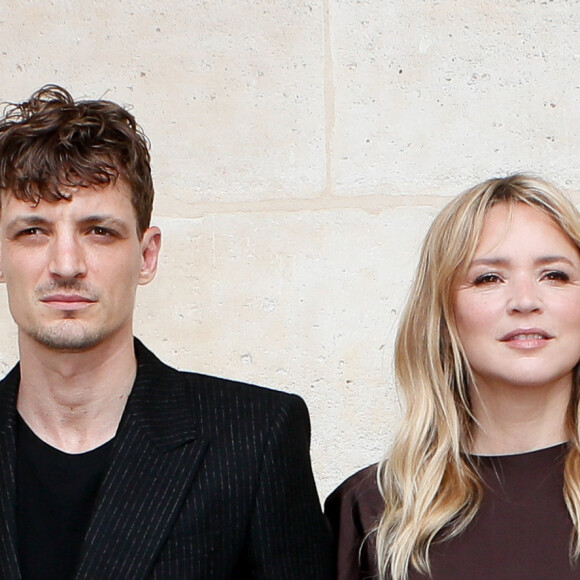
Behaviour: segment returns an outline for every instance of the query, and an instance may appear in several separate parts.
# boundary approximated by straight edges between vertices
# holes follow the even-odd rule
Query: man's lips
[[[96,302],[96,300],[85,296],[74,294],[51,294],[40,299],[41,302],[47,305],[58,309],[67,310],[73,310],[85,307]]]

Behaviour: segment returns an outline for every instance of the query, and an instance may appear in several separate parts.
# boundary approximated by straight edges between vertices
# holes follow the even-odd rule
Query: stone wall
[[[164,230],[163,257],[156,282],[140,290],[135,332],[166,361],[177,366],[300,393],[309,405],[313,427],[312,457],[321,497],[356,469],[383,457],[398,421],[399,409],[391,372],[392,345],[399,316],[415,266],[419,244],[433,216],[451,196],[488,177],[523,170],[538,172],[564,187],[580,202],[578,139],[580,128],[580,3],[576,0],[415,0],[189,0],[100,0],[4,0],[0,6],[0,100],[21,101],[44,83],[61,83],[77,97],[114,99],[132,109],[151,140],[157,194],[154,222]],[[16,337],[2,288],[0,292],[0,372],[4,372],[17,360]]]

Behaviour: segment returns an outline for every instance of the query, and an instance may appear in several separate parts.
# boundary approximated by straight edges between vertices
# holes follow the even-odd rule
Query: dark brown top
[[[563,498],[563,471],[566,443],[549,448],[517,455],[485,457],[476,458],[485,485],[483,503],[475,519],[461,535],[448,541],[435,543],[430,552],[433,580],[561,580],[580,579],[580,562],[576,568],[571,566],[568,555],[572,526]],[[377,488],[376,465],[362,470],[345,481],[326,501],[326,512],[334,529],[337,552],[338,580],[359,580],[377,578],[373,537],[364,539],[374,527],[381,513],[383,503]],[[429,578],[410,569],[409,580]]]

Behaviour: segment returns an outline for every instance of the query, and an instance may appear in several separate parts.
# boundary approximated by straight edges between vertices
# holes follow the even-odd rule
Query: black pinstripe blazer
[[[198,374],[179,372],[163,364],[136,340],[138,366],[137,377],[114,442],[112,462],[101,487],[94,514],[84,542],[76,578],[85,580],[188,579],[216,580],[237,578],[314,580],[330,578],[329,533],[319,505],[309,459],[310,426],[305,403],[296,396]],[[17,580],[20,576],[17,559],[15,512],[15,407],[19,375],[18,365],[0,384],[0,579]]]

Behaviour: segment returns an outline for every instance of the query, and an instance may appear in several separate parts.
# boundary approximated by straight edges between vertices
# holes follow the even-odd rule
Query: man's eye
[[[37,235],[41,233],[40,229],[36,227],[30,227],[32,228],[27,228],[23,230],[22,230],[17,234],[20,236],[33,236]]]
[[[99,236],[109,236],[114,234],[108,229],[103,227],[98,226],[95,226],[91,229],[91,233],[96,235]]]

